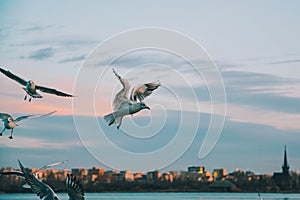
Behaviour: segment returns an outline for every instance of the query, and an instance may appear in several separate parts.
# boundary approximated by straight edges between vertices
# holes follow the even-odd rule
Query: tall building
[[[191,172],[201,174],[205,173],[205,167],[203,166],[192,166],[188,167],[188,172]]]
[[[273,175],[273,179],[277,185],[278,185],[280,189],[285,190],[286,190],[290,189],[292,184],[291,177],[289,171],[289,166],[287,160],[287,156],[286,145],[284,148],[284,159],[282,167],[282,172],[275,172]]]

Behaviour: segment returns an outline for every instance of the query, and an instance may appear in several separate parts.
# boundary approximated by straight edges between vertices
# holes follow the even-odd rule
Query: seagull
[[[10,134],[9,139],[13,139],[12,133],[13,135],[13,129],[17,126],[18,126],[17,122],[18,122],[25,119],[32,118],[42,117],[50,115],[56,112],[57,111],[55,111],[42,115],[26,115],[18,117],[15,119],[10,115],[6,113],[0,113],[0,118],[3,122],[4,123],[4,127],[0,134],[1,137],[3,133],[6,129],[11,129],[11,136]]]
[[[31,188],[33,192],[37,194],[40,198],[40,199],[47,200],[60,200],[60,199],[50,186],[48,185],[36,178],[36,176],[28,171],[22,164],[19,160],[18,160],[21,170],[24,175],[26,181]],[[66,178],[65,184],[69,198],[69,200],[83,200],[85,199],[83,189],[80,183],[76,179],[76,177],[71,174],[68,174]]]
[[[123,117],[126,115],[132,115],[140,111],[141,110],[146,109],[150,110],[150,108],[143,102],[142,101],[147,97],[152,94],[152,92],[158,88],[161,85],[159,81],[143,84],[139,84],[134,87],[131,91],[130,97],[128,97],[130,88],[130,84],[129,81],[122,77],[113,69],[113,72],[117,78],[121,83],[123,87],[116,95],[113,101],[113,112],[109,114],[104,116],[105,121],[107,122],[109,126],[113,124],[117,124],[117,129],[119,129],[121,125]]]
[[[31,101],[31,97],[34,98],[44,98],[38,92],[37,94],[37,90],[39,90],[46,93],[54,94],[58,96],[67,97],[74,97],[73,95],[62,92],[55,89],[42,86],[36,85],[32,80],[26,81],[18,76],[14,74],[9,71],[2,68],[0,68],[0,72],[1,72],[8,77],[24,86],[23,88],[26,93],[24,100],[28,99],[27,98],[27,95],[29,95],[29,102]]]
[[[46,165],[37,170],[33,175],[41,181],[45,180],[42,178],[38,178],[38,173],[43,170],[59,165],[63,164],[64,163],[68,161],[66,160],[64,161],[58,162]],[[21,178],[25,178],[25,176],[23,172],[19,171],[8,171],[4,172],[0,172],[0,175],[12,175],[17,176]],[[22,186],[22,187],[26,188],[30,188],[30,187],[27,183]]]

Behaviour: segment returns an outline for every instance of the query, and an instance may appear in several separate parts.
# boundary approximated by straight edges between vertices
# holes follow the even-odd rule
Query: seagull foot
[[[10,139],[13,139],[13,137],[11,136],[7,137]]]
[[[2,133],[0,133],[0,136],[2,136]]]
[[[27,94],[24,98],[24,102],[27,98]]]
[[[31,98],[29,98],[29,102],[31,102]]]

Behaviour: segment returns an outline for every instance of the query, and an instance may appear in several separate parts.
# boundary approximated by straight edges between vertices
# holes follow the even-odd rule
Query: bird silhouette
[[[26,93],[24,100],[27,100],[27,95],[31,96],[29,98],[29,102],[31,101],[31,97],[34,98],[44,98],[38,92],[37,94],[37,90],[39,90],[42,92],[52,94],[59,96],[66,97],[74,97],[74,95],[69,94],[59,91],[55,89],[42,86],[36,85],[32,80],[26,81],[18,76],[14,74],[9,71],[2,68],[0,68],[0,72],[1,72],[8,77],[13,80],[14,80],[24,86],[23,88]]]

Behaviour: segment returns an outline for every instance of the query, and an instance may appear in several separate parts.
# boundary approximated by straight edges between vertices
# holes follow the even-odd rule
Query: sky
[[[291,170],[299,172],[300,160],[298,142],[300,138],[300,72],[299,15],[299,1],[260,0],[248,1],[140,1],[66,1],[54,3],[50,1],[12,1],[0,0],[0,66],[28,80],[32,79],[39,85],[53,87],[62,91],[76,94],[75,98],[63,98],[43,93],[44,99],[35,99],[31,102],[23,101],[25,94],[20,85],[4,76],[0,75],[0,112],[8,113],[15,117],[30,114],[40,114],[57,111],[54,115],[20,122],[18,127],[14,130],[14,140],[8,140],[9,130],[0,139],[0,167],[12,166],[17,167],[17,159],[21,160],[25,166],[39,167],[52,162],[68,160],[61,168],[91,167],[96,166],[108,169],[125,169],[134,171],[163,170],[185,170],[192,165],[202,165],[211,171],[216,168],[225,168],[229,171],[240,169],[269,174],[281,170],[284,145],[287,145],[288,159]],[[129,80],[132,85],[159,80],[163,85],[146,99],[145,103],[151,107],[150,111],[144,110],[136,115],[125,117],[120,130],[113,126],[108,127],[102,117],[112,111],[111,101],[121,86],[112,73],[112,68]],[[208,150],[199,157],[200,148]]]

